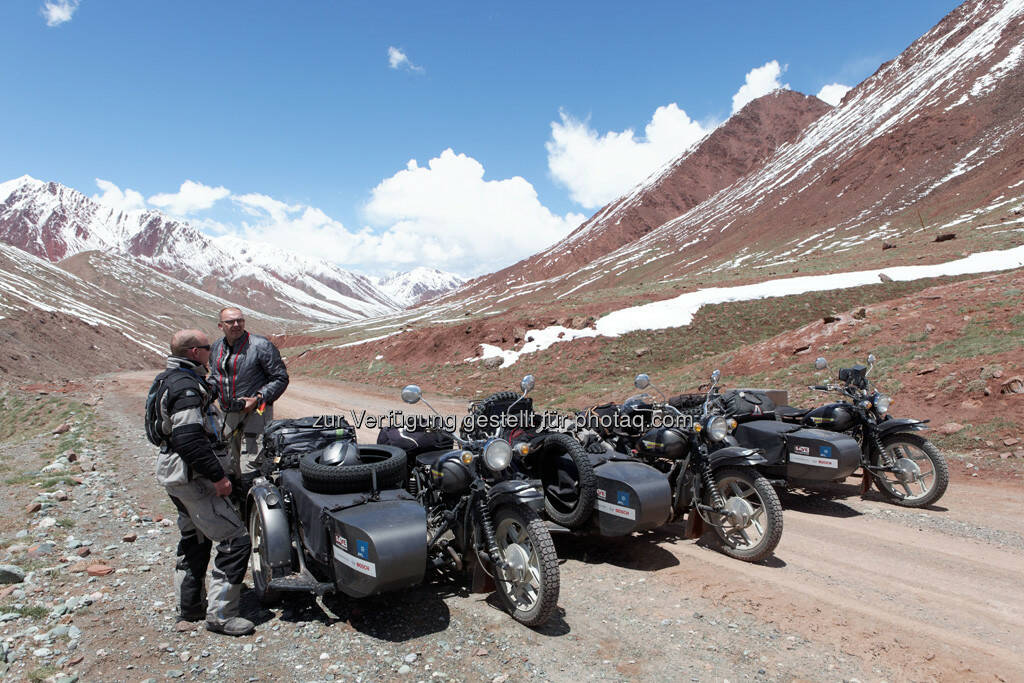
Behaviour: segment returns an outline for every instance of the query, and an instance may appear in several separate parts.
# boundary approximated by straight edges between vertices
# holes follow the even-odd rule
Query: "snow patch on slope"
[[[546,349],[555,343],[600,336],[614,337],[640,330],[656,330],[690,325],[696,312],[705,305],[788,296],[811,292],[836,290],[880,283],[881,273],[896,281],[908,281],[926,278],[982,273],[1024,267],[1024,245],[1013,249],[978,253],[959,260],[933,265],[891,267],[874,270],[771,280],[744,286],[708,288],[686,293],[674,298],[614,311],[597,320],[594,328],[576,329],[554,325],[540,330],[528,330],[525,336],[534,338],[518,351],[481,343],[482,354],[481,358],[467,358],[468,363],[495,356],[503,359],[502,368],[514,364],[522,355]]]

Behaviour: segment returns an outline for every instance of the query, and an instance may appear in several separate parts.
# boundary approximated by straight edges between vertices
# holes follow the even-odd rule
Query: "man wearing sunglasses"
[[[254,623],[238,615],[241,589],[251,549],[250,537],[237,511],[227,500],[233,489],[225,470],[229,463],[220,453],[219,421],[212,391],[204,378],[212,350],[205,332],[194,330],[179,330],[172,336],[166,370],[157,377],[163,388],[154,393],[162,438],[156,469],[157,480],[164,487],[178,511],[177,524],[181,535],[177,550],[175,584],[180,621],[197,621],[205,619],[207,630],[234,636],[246,635],[254,630]],[[217,542],[216,555],[207,593],[204,585],[213,542]]]
[[[284,392],[289,380],[286,368],[276,347],[265,337],[249,333],[245,328],[245,319],[241,310],[233,306],[220,309],[218,326],[225,336],[213,343],[210,358],[210,381],[216,388],[222,408],[225,412],[224,429],[229,454],[232,458],[233,474],[240,477],[243,473],[241,458],[243,436],[246,455],[253,457],[257,449],[257,437],[273,416],[273,404]]]

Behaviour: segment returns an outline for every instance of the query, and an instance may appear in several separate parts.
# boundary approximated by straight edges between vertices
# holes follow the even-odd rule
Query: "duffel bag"
[[[269,459],[275,459],[283,466],[294,466],[297,462],[297,457],[305,453],[325,447],[339,440],[355,440],[356,436],[354,429],[342,415],[326,415],[291,419],[272,420],[265,428],[263,434],[263,446],[261,457]]]
[[[439,431],[416,430],[412,431],[396,428],[382,428],[378,436],[377,444],[395,446],[405,450],[408,456],[414,457],[420,454],[440,450],[447,450],[453,448],[453,439],[447,432]]]

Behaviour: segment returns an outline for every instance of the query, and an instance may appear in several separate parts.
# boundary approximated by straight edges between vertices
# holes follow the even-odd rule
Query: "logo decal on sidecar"
[[[368,559],[369,549],[368,542],[363,540],[356,540],[357,555],[361,558]]]
[[[341,563],[351,568],[356,571],[375,578],[377,577],[375,564],[366,560],[356,557],[348,553],[337,547],[335,547],[333,551],[334,558]]]
[[[606,491],[603,489],[596,489],[596,494],[599,499],[604,500],[606,499]]]
[[[617,491],[617,501],[618,505],[623,506],[630,506],[630,496],[629,492],[621,491]]]
[[[347,551],[348,549],[348,543],[346,538],[340,535],[335,535],[335,545]]]
[[[636,511],[632,508],[620,505],[615,505],[604,500],[596,500],[596,506],[599,511],[622,518],[636,520]]]
[[[832,453],[831,446],[819,446],[819,456],[825,458],[832,458]]]
[[[810,455],[810,450],[808,446],[794,445],[793,450],[794,453],[805,455]]]

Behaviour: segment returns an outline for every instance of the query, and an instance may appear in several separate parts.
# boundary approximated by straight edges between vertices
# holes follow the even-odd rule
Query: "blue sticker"
[[[831,447],[829,446],[819,446],[819,456],[827,458],[831,458],[832,454]]]
[[[364,559],[368,559],[369,549],[368,541],[358,540],[356,541],[357,553],[358,556]]]
[[[630,506],[630,496],[629,492],[623,491],[617,491],[617,504],[624,506]]]

